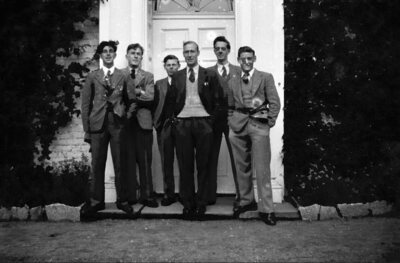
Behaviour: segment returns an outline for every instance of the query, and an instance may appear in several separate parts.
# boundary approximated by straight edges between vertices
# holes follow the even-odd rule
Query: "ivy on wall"
[[[284,4],[285,16],[285,114],[284,154],[285,182],[289,194],[303,204],[333,204],[343,202],[359,202],[383,199],[393,201],[399,196],[400,154],[400,37],[400,25],[396,17],[400,10],[400,4],[396,1],[308,1],[286,0]]]
[[[72,63],[66,68],[56,62],[63,56],[66,60],[73,55],[79,55],[84,48],[76,45],[83,37],[84,33],[76,28],[75,24],[89,18],[89,11],[99,3],[95,0],[68,1],[64,0],[38,0],[34,1],[24,0],[18,1],[0,0],[0,44],[0,194],[0,205],[12,205],[33,202],[37,204],[43,204],[46,200],[42,196],[51,192],[54,187],[55,179],[51,177],[50,168],[34,165],[34,153],[39,157],[39,161],[49,158],[49,147],[58,129],[66,125],[71,119],[74,114],[79,114],[74,100],[80,95],[81,79],[88,70],[86,66],[78,63]],[[38,141],[41,147],[36,147]]]

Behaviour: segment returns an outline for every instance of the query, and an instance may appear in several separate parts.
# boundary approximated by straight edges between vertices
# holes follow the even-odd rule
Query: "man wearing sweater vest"
[[[184,207],[182,213],[184,219],[200,218],[206,213],[207,197],[207,193],[206,189],[209,178],[207,172],[207,168],[211,146],[213,138],[213,120],[222,102],[223,92],[215,72],[199,66],[198,61],[198,57],[200,53],[197,43],[193,41],[188,41],[183,44],[183,55],[187,64],[187,67],[175,73],[172,78],[171,91],[167,96],[167,115],[169,118],[165,125],[173,125],[175,140],[176,138],[176,150],[180,174],[180,195],[181,201]],[[195,192],[194,173],[194,160],[196,160],[197,170],[197,182],[198,188]]]
[[[276,221],[274,213],[272,194],[270,164],[271,157],[270,136],[269,138],[270,128],[274,126],[280,110],[280,100],[274,82],[272,74],[260,71],[254,68],[254,63],[256,60],[255,52],[251,47],[245,46],[238,49],[238,61],[241,67],[241,74],[232,78],[232,88],[228,97],[228,104],[231,109],[229,113],[228,121],[231,131],[229,136],[232,144],[234,159],[236,166],[240,194],[239,205],[234,208],[234,215],[238,217],[240,213],[251,210],[258,210],[261,219],[268,225],[275,225]],[[253,187],[253,177],[256,178],[258,194],[258,202],[255,201]]]

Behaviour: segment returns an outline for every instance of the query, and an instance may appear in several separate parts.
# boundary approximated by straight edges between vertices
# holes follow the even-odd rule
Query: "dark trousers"
[[[124,164],[123,166],[125,170],[124,171],[127,175],[127,189],[128,201],[132,203],[137,202],[137,193],[138,187],[136,167],[136,145],[135,128],[134,126],[138,124],[130,118],[127,123],[124,133],[125,141],[122,146],[124,150],[123,158]]]
[[[136,118],[133,118],[133,135],[135,139],[136,144],[135,146],[136,162],[138,166],[139,173],[140,191],[140,199],[144,200],[148,199],[152,197],[153,190],[152,171],[151,167],[152,163],[152,155],[153,135],[153,131],[141,128]]]
[[[164,188],[164,193],[165,197],[174,197],[175,193],[174,170],[174,159],[175,141],[172,132],[171,126],[169,126],[157,131],[157,141],[160,154],[161,158],[161,164],[163,176]]]
[[[210,146],[213,139],[212,123],[210,118],[194,118],[178,118],[175,128],[176,149],[180,175],[180,185],[179,189],[181,201],[185,208],[194,208],[197,206],[205,206],[207,203],[207,192],[206,190],[208,178],[207,169],[210,151]],[[197,193],[195,193],[194,170],[194,162],[196,159],[197,171]]]
[[[209,159],[208,171],[209,177],[207,189],[207,197],[208,203],[215,203],[217,194],[217,172],[220,149],[222,139],[222,135],[224,135],[230,158],[231,162],[233,177],[235,185],[236,196],[235,201],[236,203],[239,199],[239,192],[237,176],[236,169],[234,162],[232,147],[231,143],[229,139],[229,127],[225,121],[221,120],[215,126],[213,132],[213,142],[211,146],[210,161]]]
[[[105,196],[105,189],[104,185],[105,173],[105,169],[107,157],[108,145],[110,144],[112,158],[114,167],[116,192],[118,201],[122,202],[127,201],[126,186],[126,177],[121,172],[121,140],[123,140],[124,129],[123,126],[124,120],[123,120],[112,112],[108,112],[105,118],[103,128],[101,132],[91,134],[91,148],[92,162],[91,160],[92,169],[89,182],[90,192],[90,198],[100,202],[104,202]]]

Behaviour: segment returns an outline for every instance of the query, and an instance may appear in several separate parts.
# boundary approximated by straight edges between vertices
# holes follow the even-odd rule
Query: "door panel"
[[[163,65],[163,60],[166,55],[173,54],[179,58],[182,69],[186,67],[182,52],[184,41],[192,40],[198,43],[200,52],[199,63],[201,66],[206,68],[215,64],[216,60],[213,50],[213,40],[220,35],[224,35],[231,43],[231,53],[228,61],[235,62],[235,53],[234,18],[218,19],[197,19],[193,18],[189,19],[175,18],[170,19],[153,19],[153,64],[152,66],[155,80],[161,79],[167,77]],[[234,182],[233,180],[229,154],[226,145],[224,137],[221,146],[218,168],[218,193],[235,193]],[[155,141],[153,151],[153,177],[155,190],[158,192],[163,192],[163,185],[159,154],[156,142]],[[176,159],[175,162],[175,174],[176,190],[178,193],[179,185],[179,172]]]

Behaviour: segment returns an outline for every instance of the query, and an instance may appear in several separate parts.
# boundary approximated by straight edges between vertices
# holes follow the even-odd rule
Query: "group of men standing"
[[[157,207],[158,203],[153,189],[151,168],[153,136],[153,126],[156,131],[161,160],[164,185],[164,195],[160,204],[166,206],[176,203],[174,175],[174,152],[176,152],[179,169],[179,200],[183,206],[182,217],[189,220],[200,218],[205,214],[207,206],[215,204],[217,196],[217,166],[222,137],[224,135],[230,156],[236,191],[233,213],[237,218],[243,212],[258,209],[261,218],[267,225],[275,225],[276,221],[273,212],[270,166],[270,150],[269,129],[274,125],[280,109],[280,103],[272,75],[255,69],[253,65],[256,60],[255,51],[247,45],[238,49],[238,61],[240,67],[230,64],[227,59],[231,49],[229,41],[224,36],[219,36],[213,42],[217,65],[206,69],[200,66],[198,60],[200,53],[198,44],[193,41],[183,42],[183,54],[187,67],[181,70],[178,57],[171,55],[166,56],[163,61],[167,77],[154,83],[153,75],[140,68],[144,50],[139,44],[128,45],[126,56],[129,66],[122,70],[114,68],[117,46],[113,41],[101,42],[97,50],[103,63],[102,68],[89,74],[86,80],[82,93],[82,117],[85,137],[91,145],[92,161],[92,172],[90,178],[90,188],[88,198],[81,210],[82,216],[90,215],[104,208],[104,175],[108,144],[110,143],[114,168],[118,208],[129,214],[133,213],[132,205],[138,202],[149,207]],[[253,189],[253,175],[256,179],[259,200],[255,201]],[[195,188],[194,165],[197,169],[197,192]],[[137,182],[136,164],[139,172],[139,183]],[[140,193],[137,199],[137,188]]]

